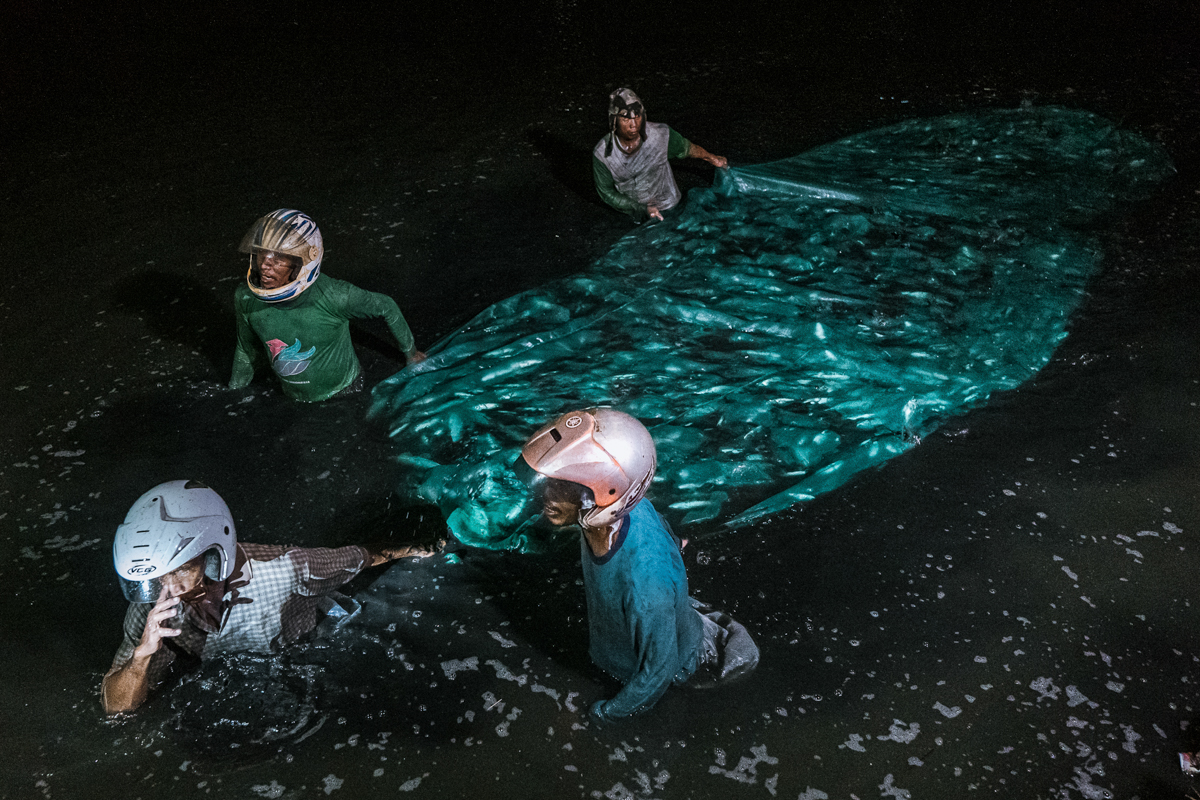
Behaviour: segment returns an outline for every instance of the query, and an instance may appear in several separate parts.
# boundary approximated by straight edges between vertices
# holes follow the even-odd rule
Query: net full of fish
[[[535,550],[553,546],[554,536],[527,516],[525,492],[510,470],[524,440],[544,422],[572,408],[611,404],[641,419],[656,439],[659,467],[649,496],[685,536],[738,527],[828,491],[907,449],[945,420],[1029,379],[1049,361],[1103,256],[1088,228],[1109,213],[1141,196],[1174,170],[1163,149],[1090,113],[1053,107],[979,112],[910,121],[843,139],[781,162],[718,171],[713,188],[692,192],[677,218],[631,231],[589,269],[498,302],[430,349],[430,358],[397,374],[375,388],[371,414],[386,421],[397,452],[397,490],[403,500],[436,504],[456,537],[473,546]]]

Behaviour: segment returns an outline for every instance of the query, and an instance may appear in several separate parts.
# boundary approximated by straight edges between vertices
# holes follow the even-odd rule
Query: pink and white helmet
[[[590,491],[595,504],[580,511],[579,523],[584,527],[601,528],[610,526],[627,514],[646,495],[656,467],[656,450],[652,437],[644,425],[632,416],[607,406],[567,412],[536,432],[522,448],[522,459],[535,471],[549,478],[579,484]]]
[[[246,279],[248,287],[260,299],[268,303],[277,303],[293,299],[315,282],[319,274],[323,251],[323,240],[316,223],[306,215],[293,209],[279,209],[257,220],[239,245],[239,251],[251,255]],[[301,265],[294,280],[279,288],[265,289],[255,283],[256,254],[263,251],[273,251],[298,258]]]

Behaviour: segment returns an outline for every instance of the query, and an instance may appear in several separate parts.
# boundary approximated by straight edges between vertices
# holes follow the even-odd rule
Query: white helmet
[[[611,526],[631,510],[645,495],[656,468],[656,452],[653,440],[645,426],[632,416],[608,407],[601,407],[568,412],[537,431],[522,448],[522,459],[535,471],[549,478],[576,483],[590,491],[592,498],[585,498],[578,522],[584,527],[601,528]]]
[[[251,291],[264,302],[273,303],[292,299],[300,294],[317,279],[323,254],[323,242],[319,229],[312,219],[299,211],[288,209],[279,209],[259,219],[246,234],[239,247],[239,252],[250,253],[250,262],[247,274],[247,284]],[[295,279],[284,286],[274,289],[264,289],[256,284],[256,254],[262,251],[272,251],[299,258],[301,265]]]
[[[201,555],[205,555],[205,575],[213,581],[224,581],[233,569],[237,532],[227,505],[215,491],[198,481],[175,480],[160,484],[138,498],[117,530],[113,548],[114,563],[124,595],[130,602],[151,603],[158,601],[162,577]]]

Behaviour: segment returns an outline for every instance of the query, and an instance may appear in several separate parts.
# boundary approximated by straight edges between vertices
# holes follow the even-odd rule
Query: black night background
[[[1200,614],[1194,605],[1200,530],[1200,328],[1195,323],[1200,245],[1198,5],[1188,2],[762,2],[666,4],[539,0],[518,4],[71,4],[15,1],[0,16],[0,226],[4,265],[0,286],[0,665],[0,797],[297,797],[410,793],[414,797],[911,797],[1182,798],[1197,788],[1180,770],[1177,752],[1197,749]],[[604,132],[607,92],[635,86],[651,113],[737,165],[768,162],[899,120],[978,109],[1055,105],[1092,111],[1166,148],[1178,171],[1149,199],[1101,222],[1104,261],[1052,362],[1031,382],[947,423],[919,446],[837,490],[741,531],[702,537],[684,553],[693,593],[736,614],[758,637],[764,661],[749,681],[707,693],[672,690],[652,713],[611,730],[586,728],[586,706],[612,686],[587,660],[582,586],[572,556],[460,551],[463,564],[401,564],[361,576],[350,586],[366,608],[343,640],[273,664],[243,658],[157,698],[131,719],[105,720],[97,689],[119,640],[125,604],[112,573],[111,539],[130,502],[157,481],[201,476],[227,499],[243,540],[318,545],[437,537],[444,526],[434,510],[397,502],[394,453],[366,414],[370,396],[313,407],[290,403],[266,377],[241,393],[226,390],[234,344],[233,290],[245,271],[236,244],[256,217],[281,206],[303,209],[322,226],[326,272],[395,298],[424,348],[502,298],[585,268],[631,228],[598,199],[591,181],[590,148]],[[354,329],[369,386],[405,363],[381,325]],[[683,190],[709,186],[713,169],[695,160],[675,168]],[[453,676],[443,663],[471,656],[479,669]]]

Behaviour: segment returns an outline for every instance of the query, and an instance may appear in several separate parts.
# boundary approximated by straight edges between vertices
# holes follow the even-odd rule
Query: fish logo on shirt
[[[265,343],[271,354],[272,367],[279,376],[284,377],[297,375],[305,371],[316,351],[315,347],[301,352],[302,343],[298,338],[290,346],[277,339],[272,339]]]

